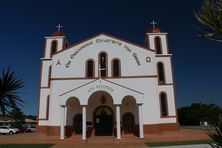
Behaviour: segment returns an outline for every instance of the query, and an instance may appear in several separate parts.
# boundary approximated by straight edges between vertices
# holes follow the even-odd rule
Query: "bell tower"
[[[53,55],[60,51],[65,50],[69,46],[67,41],[63,32],[61,32],[61,27],[63,27],[59,24],[60,25],[56,26],[58,29],[57,31],[53,32],[51,36],[45,37],[45,50],[43,58],[41,58],[41,71],[40,84],[39,88],[40,90],[39,98],[41,98],[39,101],[39,110],[38,114],[39,120],[48,120],[48,114],[49,114],[48,110],[50,102],[51,81],[51,72],[53,71],[52,64]]]
[[[51,36],[45,37],[45,53],[44,58],[52,58],[53,55],[58,52],[68,47],[68,42],[65,37],[64,33],[62,32],[61,31],[62,26],[59,24],[60,25],[56,26],[58,29],[57,31],[53,32]]]
[[[155,53],[158,55],[165,55],[169,54],[168,43],[168,33],[166,33],[162,32],[160,28],[155,26],[156,24],[157,23],[153,21],[150,23],[154,26],[148,30],[146,34],[146,47],[149,49],[155,50]]]

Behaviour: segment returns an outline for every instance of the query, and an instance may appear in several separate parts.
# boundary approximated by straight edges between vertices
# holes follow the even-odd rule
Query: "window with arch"
[[[158,76],[158,80],[159,84],[165,84],[165,79],[164,66],[162,62],[158,62],[160,63],[157,63],[157,68]]]
[[[90,60],[87,60],[86,63],[86,77],[91,78],[95,77],[94,76],[94,62],[91,58]]]
[[[155,37],[155,44],[156,50],[156,54],[162,54],[162,50],[161,41],[160,37]]]
[[[51,56],[56,53],[57,49],[57,41],[55,40],[53,40],[51,44]]]
[[[100,74],[102,78],[107,77],[107,54],[105,52],[101,52],[99,55],[99,60],[100,64],[99,62],[100,68],[99,66],[100,70]]]
[[[118,59],[113,59],[112,62],[112,76],[115,77],[120,77],[121,68],[120,64],[120,60]]]
[[[167,94],[165,92],[161,92],[160,95],[160,106],[161,116],[168,116],[168,112],[167,101]]]

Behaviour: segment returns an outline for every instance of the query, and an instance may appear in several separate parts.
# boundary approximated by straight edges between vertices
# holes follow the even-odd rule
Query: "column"
[[[83,106],[82,109],[82,140],[86,140],[86,106]]]
[[[65,105],[61,105],[61,118],[60,131],[60,139],[64,139],[65,135],[65,107],[66,109]]]
[[[117,139],[121,139],[121,134],[120,121],[120,106],[118,105],[116,105],[116,117],[117,131]]]
[[[138,108],[139,106],[139,129],[140,133],[139,134],[140,138],[144,138],[143,124],[143,117],[142,108],[142,104],[139,104]]]

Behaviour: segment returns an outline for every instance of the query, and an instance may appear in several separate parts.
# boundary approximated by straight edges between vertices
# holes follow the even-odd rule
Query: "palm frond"
[[[194,11],[194,16],[197,20],[202,26],[200,27],[196,27],[199,33],[198,32],[198,36],[212,40],[220,42],[222,42],[222,4],[222,0],[205,0],[200,10]]]
[[[4,68],[0,77],[0,110],[3,115],[4,116],[6,112],[8,112],[9,109],[17,109],[20,105],[21,107],[23,102],[24,102],[19,95],[16,95],[19,93],[18,90],[24,87],[23,81],[20,79],[18,79],[14,73],[15,72],[11,72],[9,68],[5,71]]]

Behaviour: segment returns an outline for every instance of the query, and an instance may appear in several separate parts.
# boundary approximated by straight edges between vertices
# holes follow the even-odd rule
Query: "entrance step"
[[[87,143],[114,143],[115,139],[115,137],[111,136],[97,136],[93,137],[89,137],[87,140]]]
[[[106,144],[113,143],[123,143],[121,144],[130,143],[144,143],[144,141],[137,137],[132,135],[122,135],[121,139],[119,140],[115,138],[117,137],[109,136],[100,136],[90,137],[87,139],[87,143],[108,143]]]
[[[73,135],[64,139],[64,141],[68,142],[69,141],[75,143],[83,143],[82,136],[83,135],[74,135],[73,133]]]

